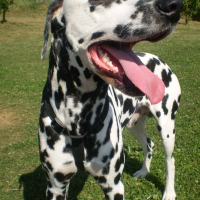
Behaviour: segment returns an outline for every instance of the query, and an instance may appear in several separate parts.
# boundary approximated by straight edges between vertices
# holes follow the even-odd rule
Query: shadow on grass
[[[43,171],[41,166],[38,166],[35,170],[34,172],[22,175],[19,180],[20,186],[21,189],[23,186],[23,190],[24,194],[23,195],[25,200],[45,200],[46,198],[45,196],[47,183],[44,172]],[[77,200],[77,197],[82,190],[87,179],[88,175],[86,172],[82,171],[78,171],[76,175],[74,176],[70,182],[70,186],[68,195],[68,199],[71,200]]]
[[[124,170],[123,172],[130,175],[130,176],[134,176],[132,175],[137,171],[141,169],[143,163],[142,163],[136,159],[132,158],[128,156],[126,150],[125,152],[125,165]],[[165,186],[156,176],[151,173],[150,173],[144,178],[148,181],[154,184],[156,188],[160,190],[163,194],[165,187]],[[126,145],[123,146],[126,148]]]
[[[38,166],[35,170],[34,172],[22,175],[19,180],[20,186],[21,189],[23,186],[24,198],[26,200],[46,200],[45,195],[47,183],[44,172],[43,171],[41,166]],[[88,177],[88,173],[84,171],[78,171],[75,176],[74,176],[70,182],[70,184],[68,196],[68,200],[77,200],[77,197],[82,190],[86,181]],[[129,174],[131,177],[133,173],[134,172],[140,169],[142,165],[143,164],[136,159],[129,157],[125,151],[126,162],[125,163],[124,173]],[[147,180],[154,184],[156,188],[163,192],[164,190],[164,186],[157,177],[150,173],[146,178],[146,180]]]

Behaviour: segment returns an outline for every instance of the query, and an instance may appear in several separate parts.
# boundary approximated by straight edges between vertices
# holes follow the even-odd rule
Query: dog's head
[[[183,5],[181,0],[55,0],[50,6],[47,15],[47,19],[45,29],[45,38],[42,55],[43,59],[47,53],[48,45],[48,38],[52,22],[55,18],[59,26],[54,26],[54,32],[60,31],[61,27],[65,27],[65,33],[69,50],[79,55],[83,64],[90,70],[115,87],[125,93],[132,96],[138,96],[145,93],[153,103],[158,103],[162,98],[164,94],[164,85],[162,81],[153,74],[144,66],[131,49],[137,43],[141,41],[148,41],[155,42],[164,38],[172,32],[178,22]]]

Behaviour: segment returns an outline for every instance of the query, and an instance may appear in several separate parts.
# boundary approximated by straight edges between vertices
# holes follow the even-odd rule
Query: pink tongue
[[[119,62],[124,70],[124,71],[126,75],[132,83],[134,83],[136,87],[140,89],[143,93],[147,95],[149,99],[152,104],[156,104],[160,102],[163,99],[165,91],[165,86],[162,80],[148,69],[141,61],[131,49],[125,46],[122,46],[120,50],[108,45],[102,44],[101,47],[114,56]]]

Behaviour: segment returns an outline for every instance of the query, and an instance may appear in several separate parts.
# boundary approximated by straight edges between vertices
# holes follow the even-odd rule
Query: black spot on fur
[[[162,102],[162,108],[164,112],[165,116],[166,115],[168,114],[168,110],[166,104],[167,106],[167,101],[169,96],[170,95],[166,94],[163,99]]]
[[[114,96],[115,100],[115,101],[118,107],[118,100],[116,95],[116,91],[115,93],[113,86],[112,88],[112,92]]]
[[[148,158],[151,159],[152,155],[150,154],[148,154]]]
[[[173,129],[173,134],[175,134],[175,129]]]
[[[121,107],[123,104],[123,97],[120,93],[120,95],[118,95],[118,99],[119,99]]]
[[[142,57],[144,57],[146,54],[142,52],[135,52],[137,56]]]
[[[181,95],[179,95],[178,99],[178,103],[180,103],[181,97]]]
[[[115,151],[113,147],[110,152],[110,155],[109,156],[111,160],[114,156]]]
[[[130,115],[131,114],[135,111],[135,108],[134,107],[131,99],[127,98],[124,102],[123,114],[125,114],[128,110]]]
[[[157,110],[156,115],[158,118],[161,116],[161,112],[159,111],[158,112]]]
[[[95,10],[95,6],[90,6],[90,12],[96,11]]]
[[[84,74],[87,80],[88,79],[90,78],[92,74],[91,71],[90,72],[88,68],[87,67],[84,71]]]
[[[64,95],[62,91],[62,87],[60,85],[58,88],[58,93],[56,90],[54,94],[55,102],[57,109],[61,108],[60,107],[61,102],[64,100]]]
[[[175,118],[175,114],[178,108],[178,104],[175,100],[173,103],[172,109],[171,118],[173,121]]]
[[[54,178],[58,180],[56,181],[63,182],[70,179],[73,175],[75,173],[71,173],[64,175],[63,173],[59,172],[58,172],[54,174]]]
[[[62,164],[64,165],[69,165],[73,163],[72,161],[68,161],[64,163]],[[64,152],[64,151],[63,150],[63,152]]]
[[[93,114],[93,112],[89,112],[86,117],[86,121],[89,122],[90,122]]]
[[[104,104],[100,103],[97,108],[96,111],[96,115],[98,116],[102,111],[103,105]]]
[[[46,157],[50,157],[49,156],[46,150],[42,151],[44,152],[40,152],[40,161],[44,163],[46,159]]]
[[[113,30],[114,34],[116,34],[119,38],[126,39],[130,38],[132,34],[132,32],[129,26],[130,25],[117,25],[115,29]]]
[[[91,161],[92,159],[97,157],[99,152],[99,147],[97,144],[95,147],[96,141],[96,136],[97,135],[93,134],[89,137],[87,137],[87,139],[84,144],[85,144],[85,146],[87,153],[86,159],[87,161]]]
[[[91,40],[96,39],[103,36],[105,33],[106,32],[100,31],[98,32],[96,32],[92,34],[91,39]]]
[[[117,154],[118,150],[118,143],[116,143],[115,151]]]
[[[120,155],[120,157],[121,158],[117,159],[115,166],[115,172],[118,172],[120,168],[121,164],[125,163],[124,162],[124,157],[123,148]]]
[[[153,72],[154,72],[155,68],[156,65],[160,65],[160,61],[158,59],[152,58],[154,59],[150,59],[147,64],[146,66]]]
[[[66,71],[59,69],[57,72],[57,81],[59,82],[61,80],[66,81],[67,77],[66,75]]]
[[[64,25],[60,24],[60,21],[59,23],[56,17],[51,21],[51,31],[52,33],[56,33],[64,27],[62,26]]]
[[[157,125],[157,128],[160,133],[162,129],[161,126]]]
[[[107,163],[106,162],[108,158],[108,156],[104,156],[102,160],[103,163]]]
[[[148,144],[147,147],[147,151],[150,152],[151,152],[151,150]]]
[[[72,76],[73,77],[73,81],[75,82],[78,87],[82,86],[81,85],[81,82],[79,78],[78,78],[80,75],[80,73],[76,67],[72,66],[70,66],[71,77]]]
[[[48,183],[48,187],[51,188],[52,188],[52,185],[49,181]]]
[[[117,185],[118,184],[121,177],[121,173],[118,173],[116,177],[114,179],[114,183]]]
[[[172,76],[171,78],[172,74],[172,72],[173,71],[169,70],[168,74],[165,69],[163,69],[161,75],[162,73],[162,80],[167,88],[168,87],[169,87],[170,82],[172,81]]]
[[[109,174],[110,168],[110,164],[109,162],[107,166],[103,168],[102,173],[104,175],[105,175]]]
[[[77,130],[76,132],[77,128],[77,123],[71,123],[71,130],[68,130],[69,134],[72,135],[77,135]]]
[[[69,116],[72,117],[73,115],[73,113],[71,109],[68,109]]]
[[[143,12],[141,13],[143,13],[142,23],[149,24],[153,23],[152,22],[152,18],[148,16],[150,15],[147,13],[153,13],[154,12],[151,5],[147,4],[145,5],[143,5],[138,8],[139,13]]]
[[[147,29],[148,28],[137,28],[139,29],[134,29],[133,33],[132,31],[132,36],[136,36],[137,37],[141,36],[146,35]]]
[[[45,129],[44,126],[45,128],[44,123],[42,119],[42,116],[40,114],[39,123],[40,130],[43,134]]]
[[[123,200],[123,195],[118,193],[116,195],[115,193],[114,200]]]
[[[132,14],[130,18],[134,20],[135,19],[136,19],[138,15],[136,14],[138,13],[133,13],[135,14]]]
[[[105,140],[104,138],[103,145],[104,145],[109,141],[110,141],[111,128],[113,123],[112,117],[109,122],[107,130]]]
[[[48,146],[52,149],[54,149],[54,144],[55,144],[58,139],[59,141],[59,135],[51,128],[53,127],[48,126],[46,127],[45,128],[47,136],[47,142]]]
[[[60,195],[56,197],[56,200],[65,200],[65,196]]]
[[[79,75],[80,77],[80,73],[76,67],[72,66],[70,66],[70,71],[73,75],[74,76],[78,77]],[[77,55],[76,60],[78,60],[81,62],[79,63],[78,63],[80,67],[82,65],[80,58],[78,56]],[[78,62],[79,61],[77,61],[77,62]],[[78,58],[79,58],[79,59],[78,59]]]
[[[79,66],[82,67],[83,67],[82,61],[81,60],[79,56],[76,56],[76,60]]]
[[[82,44],[84,41],[83,37],[82,39],[81,37],[78,41],[79,44]]]
[[[110,187],[106,187],[108,188],[103,188],[103,192],[106,194],[112,191],[112,188]]]
[[[147,142],[151,148],[151,142],[150,138],[147,137]]]
[[[168,133],[167,138],[169,138],[170,137]]]
[[[117,159],[115,166],[115,172],[118,172],[121,165],[120,160],[121,159]]]
[[[127,117],[121,125],[122,128],[124,128],[128,123],[130,119],[128,118]]]
[[[52,200],[53,198],[53,192],[52,194],[50,190],[48,190],[47,193],[47,200]]]
[[[94,177],[97,182],[101,184],[102,183],[106,183],[107,179],[106,181],[106,178],[103,176],[96,177],[98,176]]]
[[[53,168],[50,162],[47,161],[46,164],[49,170],[52,171],[53,169]]]

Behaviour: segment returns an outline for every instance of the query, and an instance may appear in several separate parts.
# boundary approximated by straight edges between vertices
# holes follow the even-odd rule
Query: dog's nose
[[[180,0],[157,0],[155,4],[156,8],[160,14],[164,15],[165,16],[172,22],[178,22],[178,21],[180,18],[180,14],[183,8],[183,2]]]

